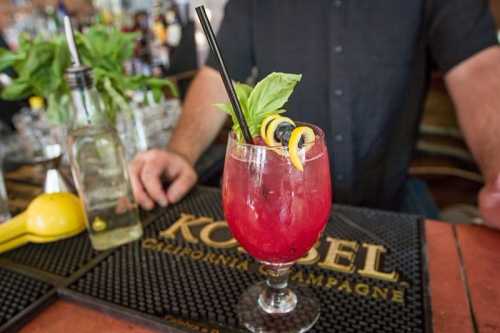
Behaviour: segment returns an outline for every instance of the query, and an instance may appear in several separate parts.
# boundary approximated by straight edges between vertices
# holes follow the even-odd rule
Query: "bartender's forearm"
[[[226,119],[226,115],[214,107],[214,104],[228,100],[223,83],[218,72],[210,67],[203,67],[196,76],[187,94],[179,122],[167,148],[183,156],[194,164],[199,157],[215,138],[224,124]]]
[[[500,47],[491,47],[481,52],[452,69],[446,76],[446,82],[455,104],[462,129],[469,146],[482,171],[486,184],[494,183],[500,173]]]

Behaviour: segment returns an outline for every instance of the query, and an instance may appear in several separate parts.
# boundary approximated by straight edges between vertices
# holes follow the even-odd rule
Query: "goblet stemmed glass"
[[[295,262],[307,253],[318,240],[329,218],[332,199],[329,160],[323,132],[320,128],[307,124],[299,124],[312,128],[316,137],[315,143],[305,143],[299,152],[304,168],[303,172],[296,169],[290,161],[288,149],[282,146],[272,147],[242,143],[238,142],[233,134],[229,136],[223,179],[223,203],[226,219],[233,235],[247,252],[264,265],[267,281],[253,286],[243,294],[237,308],[240,321],[248,330],[255,332],[281,331],[292,332],[303,332],[312,327],[319,317],[319,304],[306,288],[291,285],[287,282],[290,269]]]

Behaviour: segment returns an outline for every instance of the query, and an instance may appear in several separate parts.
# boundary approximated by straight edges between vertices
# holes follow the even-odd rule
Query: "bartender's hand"
[[[192,165],[183,157],[173,152],[158,149],[154,149],[138,154],[131,163],[129,168],[134,195],[138,203],[145,209],[149,210],[154,207],[155,202],[164,207],[171,203],[175,203],[182,199],[197,182],[197,175]],[[163,183],[166,179],[169,184],[168,188],[164,188]]]
[[[485,185],[482,189],[479,194],[479,206],[480,212],[485,224],[491,227],[495,228],[500,229],[500,174],[495,182]]]

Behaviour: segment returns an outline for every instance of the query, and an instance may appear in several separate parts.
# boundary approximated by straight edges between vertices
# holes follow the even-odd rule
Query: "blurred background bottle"
[[[59,144],[58,140],[60,135],[57,131],[49,122],[46,115],[44,99],[39,96],[33,96],[29,98],[29,108],[24,108],[17,114],[13,118],[13,122],[17,131],[19,134],[24,151],[25,158],[33,160],[46,155],[49,150],[58,149]]]
[[[168,28],[166,19],[164,13],[165,7],[163,1],[157,0],[153,6],[152,15],[150,23],[151,39],[149,45],[150,47],[153,75],[160,77],[164,77],[170,64],[170,59],[169,48],[167,42],[168,34],[167,30]]]
[[[94,86],[91,69],[84,66],[70,67],[67,73],[67,80],[71,90],[74,109],[74,115],[68,131],[68,146],[73,176],[79,194],[84,204],[87,217],[87,225],[93,247],[98,250],[105,250],[138,239],[142,236],[142,228],[139,218],[138,208],[133,196],[126,163],[124,157],[124,149],[114,127],[110,125],[101,106],[100,98]]]

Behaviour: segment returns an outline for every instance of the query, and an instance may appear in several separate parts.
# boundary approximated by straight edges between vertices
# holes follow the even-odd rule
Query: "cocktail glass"
[[[299,151],[304,168],[301,172],[291,164],[287,147],[272,147],[242,143],[238,142],[233,134],[229,136],[223,179],[223,204],[226,219],[233,235],[247,252],[264,265],[267,281],[253,286],[243,294],[237,307],[240,323],[252,332],[304,332],[311,328],[319,317],[319,303],[306,288],[288,285],[288,275],[293,264],[307,253],[318,240],[329,218],[332,199],[329,160],[323,132],[320,128],[307,124],[297,124],[312,128],[317,138],[313,144],[306,142]]]

